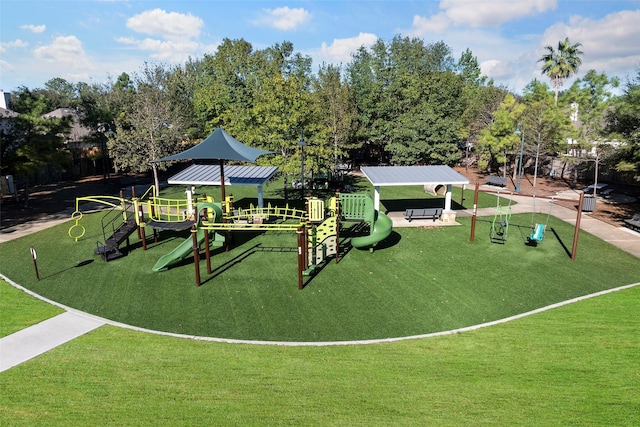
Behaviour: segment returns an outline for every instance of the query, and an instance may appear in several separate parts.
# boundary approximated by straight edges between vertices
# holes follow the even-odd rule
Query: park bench
[[[624,221],[627,226],[635,230],[640,230],[640,213],[636,213],[631,219],[625,219]]]
[[[492,176],[488,176],[487,179],[487,184],[492,185],[500,186],[502,187],[506,186],[508,180],[504,177]]]
[[[435,220],[439,218],[442,213],[442,208],[422,208],[420,209],[406,209],[404,216],[410,223],[414,219],[432,219],[435,223]]]

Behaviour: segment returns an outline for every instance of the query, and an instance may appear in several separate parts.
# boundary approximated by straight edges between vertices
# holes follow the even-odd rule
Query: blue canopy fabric
[[[228,134],[221,128],[217,128],[213,133],[197,145],[182,152],[156,160],[153,162],[184,160],[189,159],[197,160],[198,159],[211,159],[241,161],[255,163],[257,157],[266,154],[272,154],[275,152],[256,149],[248,146],[240,142]]]

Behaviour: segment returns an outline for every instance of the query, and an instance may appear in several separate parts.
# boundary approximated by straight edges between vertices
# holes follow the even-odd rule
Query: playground
[[[73,220],[28,237],[3,244],[3,258],[22,262],[3,263],[3,274],[35,292],[62,304],[119,322],[144,328],[180,334],[244,340],[305,342],[367,340],[418,335],[484,323],[598,291],[638,282],[638,259],[586,233],[581,233],[579,256],[572,261],[567,252],[573,238],[574,226],[549,214],[546,209],[538,214],[547,224],[545,238],[535,248],[525,244],[534,230],[531,214],[513,214],[509,220],[509,238],[503,245],[491,242],[492,216],[478,218],[475,242],[469,242],[470,217],[458,216],[456,226],[433,227],[428,220],[413,220],[414,227],[393,228],[386,237],[374,242],[366,241],[372,234],[370,226],[359,231],[346,226],[339,236],[338,262],[330,252],[315,263],[313,274],[309,274],[311,255],[302,269],[303,289],[299,289],[298,219],[294,219],[289,230],[245,226],[247,230],[233,232],[233,243],[227,250],[221,246],[211,249],[211,274],[207,271],[205,249],[198,250],[201,285],[196,285],[192,243],[188,243],[187,255],[167,268],[153,269],[159,260],[193,238],[191,230],[162,230],[155,241],[151,230],[147,230],[146,249],[133,232],[121,258],[106,262],[95,253],[97,241],[103,241],[102,211],[85,215],[81,221],[87,232],[77,241],[68,235]],[[424,208],[442,201],[442,196],[426,195],[421,187],[405,186],[381,191],[381,211],[419,201]],[[236,186],[234,195],[236,210],[248,209],[256,201],[254,192]],[[265,206],[283,206],[280,181],[265,187]],[[459,187],[453,189],[454,210],[472,208],[473,189],[466,189],[463,204]],[[494,211],[496,195],[481,193],[478,207]],[[211,226],[213,233],[224,234],[226,227],[207,214],[201,226]],[[358,177],[352,183],[358,194],[372,195],[371,184]],[[37,249],[40,280],[35,277],[28,254],[31,246]],[[196,190],[219,201],[220,195],[213,186]],[[170,199],[183,190],[173,188],[160,196]],[[365,239],[361,250],[348,242],[361,237]],[[323,211],[331,212],[330,197]]]

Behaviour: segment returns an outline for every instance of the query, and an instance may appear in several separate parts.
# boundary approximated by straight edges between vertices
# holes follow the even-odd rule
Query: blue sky
[[[184,0],[178,1],[89,0],[1,0],[0,5],[0,89],[11,91],[22,85],[36,89],[52,78],[61,77],[71,82],[102,83],[124,72],[133,73],[139,71],[144,62],[179,64],[189,57],[196,58],[213,52],[224,38],[248,40],[256,50],[291,40],[296,51],[311,57],[315,66],[321,63],[348,64],[351,54],[361,45],[369,46],[377,39],[388,41],[397,35],[423,38],[427,43],[443,41],[450,47],[456,60],[467,47],[479,59],[483,73],[516,93],[534,78],[542,78],[537,61],[546,45],[557,46],[558,41],[567,37],[582,44],[583,62],[578,78],[591,69],[624,79],[635,76],[640,64],[640,0],[462,0],[412,1],[408,0],[366,1],[247,1]]]

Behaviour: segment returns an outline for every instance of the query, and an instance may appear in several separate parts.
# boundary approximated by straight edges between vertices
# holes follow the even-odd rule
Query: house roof
[[[431,166],[371,166],[361,167],[361,170],[364,174],[375,187],[384,186],[417,185],[440,184],[469,184],[469,180],[448,166],[444,165],[433,165]]]
[[[276,166],[248,166],[228,165],[224,168],[225,180],[225,185],[262,186],[274,176],[278,169]],[[168,179],[169,185],[221,185],[220,176],[220,165],[192,165]]]

